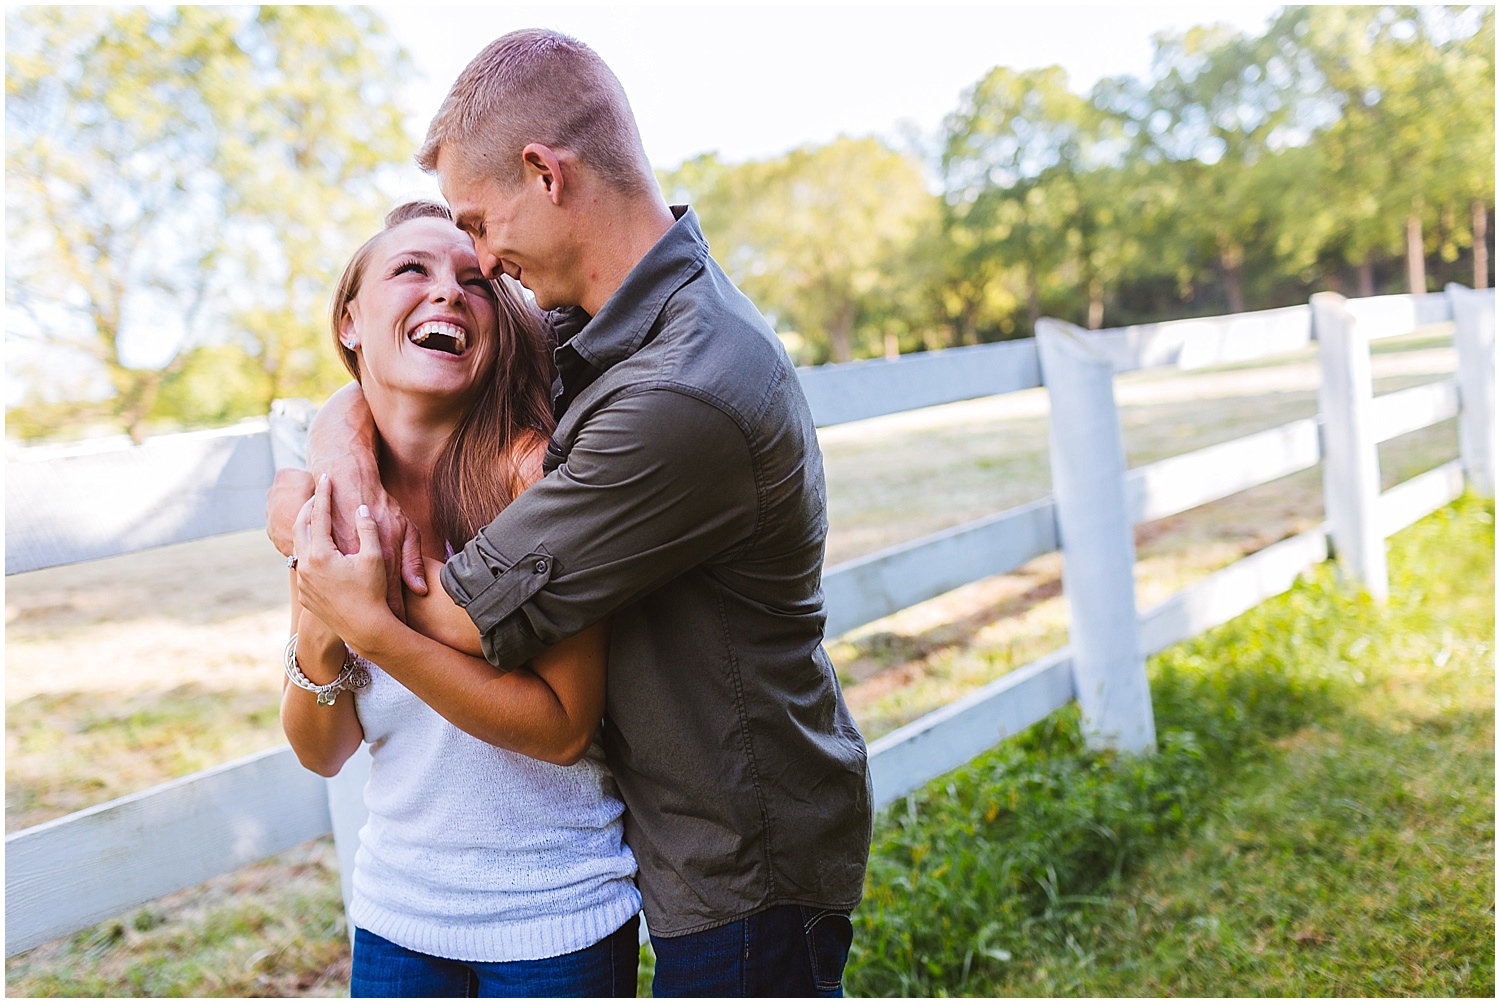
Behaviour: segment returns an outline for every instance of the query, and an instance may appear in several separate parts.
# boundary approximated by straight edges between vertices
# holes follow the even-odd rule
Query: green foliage
[[[110,391],[119,425],[140,440],[153,414],[192,420],[205,411],[242,416],[249,402],[174,415],[181,391],[158,401],[165,380],[182,374],[194,346],[240,344],[265,372],[253,411],[264,413],[272,395],[305,395],[335,385],[319,319],[333,276],[350,250],[379,221],[381,170],[409,151],[390,85],[405,59],[371,12],[330,7],[28,7],[6,11],[6,301],[28,319],[6,336],[31,342],[34,355],[55,361],[64,347],[81,353]],[[46,386],[33,387],[35,402],[47,401]]]
[[[153,406],[152,417],[159,420],[206,427],[225,425],[245,416],[262,415],[268,410],[268,402],[277,396],[272,374],[267,372],[260,359],[236,344],[199,345],[184,353],[182,363],[164,377]]]
[[[912,250],[935,222],[936,202],[924,187],[920,164],[872,139],[839,139],[825,146],[802,148],[775,160],[727,166],[710,154],[686,163],[660,180],[671,201],[694,201],[714,253],[730,275],[776,323],[778,330],[796,331],[806,347],[806,362],[848,361],[858,345],[864,355],[881,353],[893,318],[911,315],[906,303],[914,286],[890,278],[912,274]]]
[[[1043,313],[1094,327],[1290,305],[1325,287],[1364,296],[1403,288],[1396,275],[1414,219],[1420,230],[1412,253],[1443,281],[1488,284],[1487,252],[1474,246],[1494,203],[1494,8],[1286,7],[1258,37],[1214,25],[1158,37],[1150,76],[1102,81],[1088,97],[1073,93],[1060,67],[1021,71],[997,66],[966,90],[932,142],[941,197],[909,218],[902,207],[919,202],[913,180],[891,188],[890,154],[873,141],[848,140],[754,164],[730,165],[706,155],[662,177],[670,198],[694,201],[718,258],[759,305],[806,346],[801,363],[877,354],[894,344],[906,351],[1026,336]],[[1467,255],[1476,271],[1457,267]]]
[[[1126,975],[1095,973],[1085,941],[1113,928],[1101,915],[1124,921],[1129,903],[1119,898],[1124,881],[1214,818],[1224,791],[1242,777],[1278,776],[1271,762],[1287,736],[1345,718],[1360,693],[1387,684],[1409,659],[1430,668],[1459,647],[1493,657],[1493,508],[1468,498],[1403,534],[1393,549],[1393,602],[1386,610],[1339,586],[1326,566],[1282,596],[1150,661],[1159,750],[1150,757],[1120,757],[1085,749],[1075,709],[1065,710],[965,767],[892,805],[878,823],[864,902],[859,911],[849,977],[850,990],[861,995],[1011,995],[1034,990],[1023,976],[1041,980],[1042,994],[1069,993],[1135,995],[1143,990]],[[1326,823],[1306,798],[1325,798],[1348,784],[1325,771],[1326,783],[1285,804],[1265,804],[1255,844],[1270,847],[1282,829],[1300,834],[1281,851],[1288,876],[1302,867],[1305,849],[1343,839],[1337,811]],[[1257,992],[1273,995],[1328,994],[1330,984],[1304,980],[1260,983]],[[1192,983],[1189,994],[1238,994],[1222,978]],[[1123,932],[1115,935],[1108,949],[1150,951]],[[1085,983],[1045,981],[1061,968]],[[1405,993],[1410,981],[1365,991]],[[1356,838],[1390,842],[1374,826]],[[1143,988],[1147,995],[1173,991],[1160,984]],[[1388,741],[1378,734],[1365,740],[1382,749]],[[1343,893],[1353,898],[1368,893],[1358,886]],[[1335,881],[1325,894],[1341,894]]]
[[[1089,96],[1073,93],[1062,70],[993,68],[965,92],[930,145],[930,164],[871,138],[845,138],[756,163],[727,164],[708,154],[662,175],[670,199],[694,201],[717,257],[806,364],[1026,336],[1043,313],[1098,327],[1286,305],[1327,287],[1359,296],[1457,282],[1489,284],[1494,178],[1494,8],[1383,6],[1288,6],[1257,36],[1210,25],[1158,37],[1149,75],[1102,81]],[[7,300],[18,316],[6,337],[29,342],[33,391],[9,425],[12,436],[54,435],[96,418],[101,393],[118,423],[139,439],[150,428],[262,412],[273,396],[321,398],[344,378],[325,342],[323,310],[335,270],[379,218],[382,170],[411,152],[391,90],[405,57],[365,7],[30,7],[7,11]],[[216,406],[200,373],[207,366],[232,377],[236,392]],[[74,348],[75,365],[59,364],[58,345]],[[208,360],[191,349],[234,345]]]
[[[1019,73],[999,66],[963,94],[959,109],[945,119],[941,167],[946,195],[945,232],[964,250],[959,267],[998,276],[997,269],[1013,268],[1027,311],[1026,333],[1041,315],[1045,283],[1071,283],[1092,298],[1102,268],[1112,263],[1098,242],[1100,214],[1110,212],[1101,178],[1100,152],[1110,138],[1110,120],[1068,89],[1066,73],[1055,67]],[[966,304],[959,313],[972,316],[978,304]]]
[[[1304,178],[1307,237],[1329,246],[1354,265],[1379,255],[1412,255],[1407,268],[1414,282],[1422,275],[1426,254],[1439,249],[1437,235],[1450,246],[1449,261],[1456,257],[1456,243],[1472,246],[1470,203],[1492,204],[1494,197],[1494,8],[1336,7],[1286,8],[1268,33],[1266,42],[1282,52],[1296,53],[1305,87],[1322,93],[1328,122],[1315,138],[1316,169]],[[1409,224],[1428,234],[1427,244],[1410,242]]]

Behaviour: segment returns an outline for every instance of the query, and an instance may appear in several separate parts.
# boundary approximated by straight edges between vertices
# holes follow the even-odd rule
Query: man
[[[692,209],[664,204],[619,81],[590,48],[557,33],[528,29],[492,42],[460,75],[429,129],[417,163],[435,174],[459,226],[471,235],[486,274],[506,273],[528,287],[559,329],[555,407],[559,422],[545,461],[546,474],[446,565],[441,583],[480,628],[485,655],[501,672],[606,617],[613,617],[603,743],[628,809],[626,836],[639,861],[645,911],[657,956],[657,995],[838,995],[868,853],[872,809],[864,743],[846,708],[821,641],[825,619],[820,580],[827,523],[822,464],[811,417],[790,362],[762,316],[713,262]],[[344,391],[316,430],[314,449],[348,452],[334,467],[335,495],[348,505],[379,498],[368,449],[346,445],[371,438],[355,391]]]

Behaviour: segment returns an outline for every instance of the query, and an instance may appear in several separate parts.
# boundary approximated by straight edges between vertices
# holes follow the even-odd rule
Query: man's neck
[[[614,192],[605,191],[589,206],[584,218],[588,220],[586,255],[581,264],[585,271],[579,305],[591,315],[596,315],[636,266],[676,222],[667,204],[655,193],[648,197],[625,198]]]

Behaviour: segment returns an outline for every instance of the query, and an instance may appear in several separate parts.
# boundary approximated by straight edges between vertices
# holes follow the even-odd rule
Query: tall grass
[[[1400,535],[1392,545],[1393,599],[1383,608],[1339,585],[1326,565],[1282,597],[1152,659],[1149,667],[1160,749],[1154,757],[1123,757],[1088,751],[1072,708],[890,807],[879,822],[848,975],[850,991],[860,995],[1194,995],[1493,994],[1493,506],[1466,499]],[[1232,954],[1242,967],[1206,961],[1193,970],[1184,960],[1215,930],[1216,959]],[[1239,884],[1268,890],[1262,907],[1226,892]],[[1426,782],[1442,766],[1451,775],[1443,785]],[[1192,915],[1185,928],[1171,918],[1184,909]]]

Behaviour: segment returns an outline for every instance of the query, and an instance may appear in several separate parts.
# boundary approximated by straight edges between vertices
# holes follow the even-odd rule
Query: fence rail
[[[1144,657],[1203,631],[1288,588],[1306,568],[1323,560],[1351,517],[1387,536],[1460,494],[1465,478],[1484,494],[1493,492],[1494,294],[1451,287],[1446,294],[1388,297],[1094,332],[1050,322],[1035,340],[806,370],[799,373],[820,427],[1042,385],[1044,352],[1075,354],[1086,390],[1065,391],[1066,378],[1050,371],[1052,441],[1068,439],[1059,417],[1103,421],[1110,450],[1120,446],[1111,375],[1160,365],[1189,369],[1281,354],[1311,343],[1315,313],[1336,317],[1365,364],[1353,404],[1367,403],[1352,448],[1372,453],[1377,442],[1459,415],[1461,457],[1363,501],[1352,514],[1330,506],[1329,524],[1268,546],[1140,613],[1131,584],[1113,587],[1100,614],[1079,601],[1078,572],[1108,550],[1117,575],[1123,526],[1127,575],[1134,560],[1128,526],[1172,515],[1323,462],[1328,478],[1327,429],[1341,420],[1323,398],[1319,420],[1303,420],[1126,471],[1121,450],[1111,469],[1117,503],[1100,550],[1100,527],[1061,516],[1099,507],[1096,483],[1073,497],[1056,464],[1069,461],[1094,478],[1101,454],[1055,456],[1053,496],[830,568],[823,579],[833,636],[969,583],[1004,572],[1063,547],[1071,643],[870,744],[877,803],[893,800],[1078,699],[1099,734],[1128,748],[1150,746],[1150,706],[1120,695],[1144,690]],[[6,845],[6,956],[334,830],[347,885],[359,812],[357,766],[325,786],[283,746],[7,836]],[[293,462],[307,413],[282,409],[269,424],[162,438],[134,450],[72,452],[8,465],[6,481],[6,574],[261,526],[264,493],[276,463]],[[1453,320],[1460,362],[1457,378],[1374,398],[1368,384],[1368,342]],[[1340,551],[1344,571],[1378,595],[1385,584]],[[1074,439],[1092,444],[1097,423]]]

